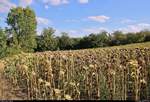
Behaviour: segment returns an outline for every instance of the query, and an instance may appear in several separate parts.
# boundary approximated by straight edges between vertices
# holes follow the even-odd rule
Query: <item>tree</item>
[[[119,45],[126,44],[126,35],[124,34],[120,31],[115,31],[113,34],[112,38],[111,45]]]
[[[109,45],[110,39],[110,35],[109,37],[108,32],[104,31],[102,32],[98,34],[97,33],[98,42],[97,40],[98,45],[95,47],[104,47]]]
[[[135,37],[136,39],[136,43],[144,42],[145,36],[144,32],[142,30],[141,32],[137,32]]]
[[[73,42],[73,48],[71,48],[75,50],[80,48],[79,44],[81,39],[83,38],[72,38]]]
[[[110,37],[109,37],[107,32],[106,31],[102,31],[104,32],[101,32],[97,34],[91,34],[88,36],[86,36],[80,40],[80,42],[78,46],[80,46],[80,48],[91,48],[104,47],[109,45],[109,43]]]
[[[55,31],[53,28],[45,28],[43,31],[41,36],[39,38],[38,36],[37,45],[38,45],[37,49],[40,51],[55,50],[57,49],[57,42],[54,35]]]
[[[58,37],[59,41],[58,39],[58,45],[60,50],[69,50],[73,48],[73,39],[70,38],[67,33],[63,32],[62,33],[61,37]]]
[[[33,52],[34,48],[36,48],[36,31],[37,25],[36,16],[33,10],[32,10],[28,7],[25,8],[19,7],[16,8],[12,8],[8,14],[7,19],[7,23],[10,27],[11,30],[14,31],[13,35],[12,35],[14,40],[15,39],[16,39],[16,43],[15,44],[22,50],[26,52]]]
[[[136,39],[137,41],[135,33],[127,33],[126,36],[127,34],[127,39],[126,40],[127,44],[136,43]]]
[[[141,41],[141,42],[148,41],[150,41],[150,31],[148,30],[144,30],[140,32],[139,31],[141,38],[142,36]]]
[[[91,48],[92,46],[91,41],[89,37],[90,36],[85,36],[79,41],[78,48],[80,49]],[[91,36],[92,36],[92,35],[91,34]]]
[[[0,30],[0,58],[4,57],[6,53],[6,51],[7,45],[6,47],[7,38],[5,33],[3,29],[1,27]]]
[[[150,41],[150,34],[147,34],[145,37],[144,41]]]

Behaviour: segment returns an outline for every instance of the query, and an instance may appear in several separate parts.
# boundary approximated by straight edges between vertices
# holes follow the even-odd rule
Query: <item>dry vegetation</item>
[[[74,99],[79,100],[86,99],[93,100],[91,99],[110,100],[144,100],[149,98],[150,94],[150,47],[150,43],[146,43],[144,44],[137,44],[120,47],[107,48],[93,49],[80,50],[72,51],[65,51],[47,52],[31,54],[32,53],[24,53],[8,58],[3,59],[5,68],[3,73],[7,80],[13,83],[13,85],[18,86],[23,92],[27,94],[27,99],[35,99],[39,100],[44,99],[44,100],[53,99],[67,99],[69,100]]]

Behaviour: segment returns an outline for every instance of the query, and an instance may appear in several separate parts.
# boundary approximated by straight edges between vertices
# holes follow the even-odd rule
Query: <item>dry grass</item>
[[[74,99],[79,100],[86,99],[93,100],[91,99],[106,100],[127,100],[125,99],[134,100],[148,99],[150,89],[149,85],[150,85],[149,75],[150,73],[149,69],[150,69],[150,46],[146,43],[140,46],[132,45],[119,47],[109,48],[91,49],[71,51],[65,51],[47,52],[31,54],[27,54],[25,53],[14,56],[13,57],[4,59],[6,64],[4,70],[4,74],[7,79],[15,85],[21,88],[23,92],[27,94],[29,100],[35,99],[39,100],[43,99],[47,100],[52,99],[58,99],[56,100],[65,99],[71,100]]]
[[[4,71],[4,67],[5,67],[3,62],[0,62],[0,73]]]

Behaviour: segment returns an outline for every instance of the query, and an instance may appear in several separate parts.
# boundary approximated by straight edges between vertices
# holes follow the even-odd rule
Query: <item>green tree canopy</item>
[[[28,7],[25,8],[19,7],[15,8],[12,8],[8,14],[7,19],[7,24],[12,28],[10,29],[14,31],[13,35],[12,35],[14,40],[17,40],[15,44],[22,50],[26,52],[32,52],[35,47],[36,49],[36,31],[37,25],[36,16],[33,10],[32,10]]]
[[[59,49],[63,50],[67,49],[68,50],[73,48],[73,42],[74,44],[73,39],[71,39],[68,35],[68,33],[62,32],[61,35],[62,33],[61,37],[58,38],[59,40],[58,44],[59,48]]]
[[[49,27],[50,28],[45,28],[42,33],[42,34],[39,38],[38,42],[37,46],[38,44],[38,49],[41,51],[54,50],[56,50],[57,46],[57,42],[54,35],[55,31],[54,29]]]
[[[5,33],[3,29],[1,27],[0,29],[0,58],[5,56],[6,52],[6,48],[7,48],[6,44],[7,42],[7,38]]]
[[[112,45],[117,45],[126,44],[126,34],[122,34],[124,33],[121,31],[115,31],[112,35]]]

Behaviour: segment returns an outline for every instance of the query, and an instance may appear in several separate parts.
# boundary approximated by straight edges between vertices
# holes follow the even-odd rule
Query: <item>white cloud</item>
[[[36,17],[38,24],[47,25],[50,23],[52,22],[49,20],[50,19],[40,17]]]
[[[43,0],[43,3],[46,5],[44,6],[46,10],[47,9],[49,8],[49,5],[56,6],[58,6],[64,4],[69,4],[69,1],[71,0]],[[79,0],[77,1],[81,4],[85,4],[89,2],[89,0]]]
[[[50,7],[47,5],[44,6],[46,10],[47,9]]]
[[[79,3],[84,4],[88,3],[90,1],[88,0],[78,0]]]
[[[5,18],[4,17],[0,17],[0,22],[5,22]]]
[[[74,34],[78,33],[78,31],[74,30],[69,30],[69,33]]]
[[[150,30],[150,24],[144,23],[141,23],[133,25],[128,25],[128,26],[124,28],[123,28],[118,29],[126,33],[129,32],[139,32],[139,31],[147,29]]]
[[[57,36],[61,36],[61,33],[64,32],[68,33],[69,36],[74,37],[81,37],[82,35],[82,34],[81,30],[64,30],[56,29],[55,35],[56,33]]]
[[[90,20],[98,22],[103,23],[110,19],[111,18],[103,15],[101,16],[89,16],[88,19],[90,19]]]
[[[108,31],[109,33],[109,30],[108,29],[104,27],[100,27],[96,28],[97,27],[90,27],[92,28],[88,28],[76,29],[67,29],[63,30],[65,29],[61,29],[53,28],[56,30],[55,34],[56,36],[60,36],[62,32],[65,32],[69,34],[69,36],[74,37],[82,37],[86,35],[88,35],[92,33],[99,33],[103,31]]]
[[[17,6],[13,3],[12,3],[8,0],[0,0],[0,13],[7,13],[8,12],[10,8],[15,7]]]
[[[55,35],[57,36],[61,36],[61,32],[64,32],[62,30],[55,28],[54,27],[55,31]]]
[[[92,33],[98,33],[102,31],[108,31],[108,29],[103,27],[98,27],[100,28],[87,28],[82,30],[82,32],[89,34]]]
[[[38,28],[37,31],[37,35],[41,35],[42,31],[42,29]]]
[[[123,24],[135,23],[137,21],[129,19],[125,19],[120,22]]]
[[[68,4],[70,2],[67,0],[62,0],[62,4]]]
[[[69,2],[69,0],[43,0],[43,3],[46,5],[45,8],[49,8],[48,7],[49,4],[55,6],[61,5],[64,4],[68,4]]]
[[[20,0],[20,5],[24,7],[25,7],[32,4],[33,0]]]
[[[93,33],[98,33],[104,31],[110,31],[108,29],[103,27],[96,28],[92,27],[94,28],[90,27],[92,28],[86,28],[73,30],[68,30],[64,31],[66,30],[63,31],[68,33],[69,34],[71,35],[69,36],[75,37],[79,37]],[[61,32],[60,30],[59,32]]]
[[[67,19],[69,20],[65,20],[65,22],[79,22],[81,20],[73,19]]]

